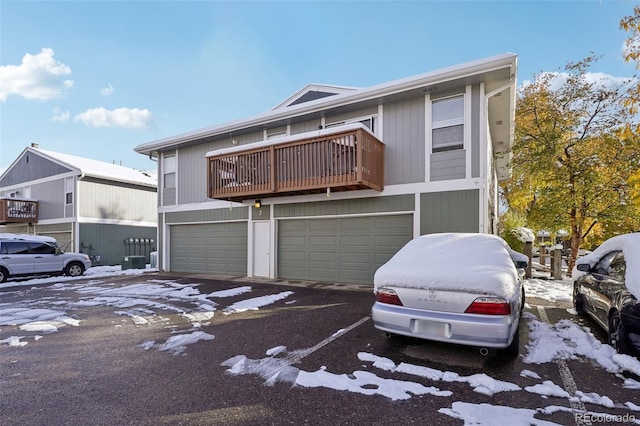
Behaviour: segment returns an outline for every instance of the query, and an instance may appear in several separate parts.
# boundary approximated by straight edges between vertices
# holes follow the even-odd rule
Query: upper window
[[[176,159],[174,154],[169,156],[163,156],[163,189],[176,188]]]
[[[362,124],[368,128],[371,132],[375,134],[376,130],[376,116],[369,116],[365,118],[358,118],[352,119],[336,122],[330,123],[325,125],[325,128],[329,128],[347,124],[358,123],[358,122]]]
[[[73,197],[74,179],[71,177],[65,179],[65,204],[68,205],[73,204]]]
[[[434,153],[464,149],[464,95],[457,96],[433,101],[431,110],[432,114],[432,152]]]

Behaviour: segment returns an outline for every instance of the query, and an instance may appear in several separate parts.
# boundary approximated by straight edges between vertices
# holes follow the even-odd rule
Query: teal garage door
[[[413,235],[413,219],[411,215],[394,215],[388,216],[324,219],[288,219],[278,221],[278,278],[336,282],[372,283],[375,270],[393,256]]]
[[[207,273],[246,276],[247,272],[247,222],[235,222],[233,223],[170,225],[170,272]]]

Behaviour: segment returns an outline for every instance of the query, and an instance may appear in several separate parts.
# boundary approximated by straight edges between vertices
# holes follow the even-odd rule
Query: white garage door
[[[386,216],[327,219],[297,219],[279,220],[278,225],[278,278],[339,282],[371,283],[376,269],[388,260],[407,242],[413,238],[413,220],[411,215],[393,215]]]
[[[169,227],[170,239],[170,271],[177,272],[204,273],[210,273],[246,276],[247,270],[247,224],[243,222],[236,222],[232,223],[173,225]]]

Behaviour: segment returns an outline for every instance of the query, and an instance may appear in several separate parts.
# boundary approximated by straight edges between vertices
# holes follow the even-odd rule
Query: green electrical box
[[[146,269],[146,256],[126,256],[122,258],[121,267],[122,270],[135,269]]]

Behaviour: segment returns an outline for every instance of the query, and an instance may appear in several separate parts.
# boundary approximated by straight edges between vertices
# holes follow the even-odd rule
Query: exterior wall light
[[[260,208],[261,206],[261,201],[259,200],[255,200],[254,205],[255,208]]]

